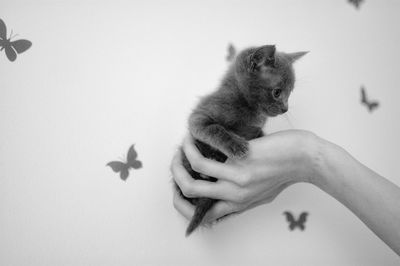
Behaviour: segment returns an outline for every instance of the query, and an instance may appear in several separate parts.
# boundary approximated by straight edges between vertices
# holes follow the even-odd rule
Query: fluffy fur
[[[203,156],[222,162],[229,158],[239,159],[245,157],[248,151],[248,140],[263,136],[263,129],[268,116],[272,117],[284,113],[288,110],[288,98],[294,86],[295,78],[292,63],[303,56],[307,52],[290,53],[277,52],[274,45],[264,45],[266,46],[248,48],[239,53],[230,66],[217,90],[203,98],[191,114],[189,118],[189,130],[195,140],[195,144]],[[187,198],[182,193],[182,196],[196,206],[194,215],[186,231],[186,235],[191,234],[201,223],[204,216],[217,200],[208,198]],[[193,171],[183,151],[182,152],[182,161],[184,166],[193,178],[207,180],[215,182],[217,178],[205,176]]]

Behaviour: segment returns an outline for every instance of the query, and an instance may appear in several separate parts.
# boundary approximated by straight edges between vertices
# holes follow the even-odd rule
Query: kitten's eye
[[[273,97],[275,98],[279,98],[282,92],[282,90],[280,89],[274,89],[272,92]]]

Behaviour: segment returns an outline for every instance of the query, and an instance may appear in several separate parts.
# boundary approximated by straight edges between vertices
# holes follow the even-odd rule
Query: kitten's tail
[[[216,201],[215,199],[205,198],[199,198],[195,209],[195,212],[190,223],[187,228],[186,232],[186,236],[189,236],[201,223],[205,215],[209,209],[213,206]]]

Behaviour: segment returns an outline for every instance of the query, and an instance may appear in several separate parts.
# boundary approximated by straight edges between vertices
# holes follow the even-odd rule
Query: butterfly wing
[[[368,106],[369,111],[371,112],[378,107],[379,107],[379,103],[377,102],[371,102],[373,103],[369,103]]]
[[[127,177],[129,176],[129,172],[128,168],[124,168],[120,173],[120,178],[125,181],[126,181]]]
[[[131,165],[136,159],[137,157],[137,152],[135,150],[134,145],[131,145],[131,146],[128,151],[127,156],[127,164]]]
[[[129,164],[129,166],[135,169],[143,168],[142,167],[142,162],[138,160],[134,160],[133,162]]]
[[[364,87],[361,87],[361,103],[367,104],[365,103],[367,103],[367,99],[366,94]]]
[[[292,230],[295,228],[296,224],[296,222],[293,215],[290,212],[286,211],[283,213],[286,215],[286,219],[289,223],[289,227],[291,231]]]
[[[32,42],[28,41],[30,40],[21,39],[19,40],[18,40],[11,42],[11,45],[15,50],[18,54],[22,53],[29,49],[32,45]]]
[[[4,40],[0,38],[0,51],[2,51],[6,45],[7,44],[7,40]]]
[[[0,38],[4,40],[7,40],[7,33],[6,26],[3,20],[1,18],[0,20]]]
[[[365,89],[362,85],[361,90],[361,103],[365,104],[367,107],[369,112],[371,112],[378,107],[379,107],[379,102],[376,101],[372,101],[368,100]]]
[[[105,166],[110,166],[113,171],[117,173],[122,171],[127,168],[126,164],[122,162],[118,161],[112,161],[106,164],[108,165]]]
[[[305,223],[307,218],[308,214],[307,212],[302,212],[300,215],[299,220],[298,218],[298,223],[303,224]]]
[[[12,62],[16,60],[17,55],[13,48],[8,43],[4,43],[6,44],[2,47],[4,47],[7,58]]]
[[[108,163],[107,166],[110,166],[114,172],[119,173],[120,173],[120,178],[125,181],[129,175],[129,166],[126,164],[122,162],[118,161],[112,161]]]
[[[290,212],[286,211],[284,213],[286,216],[287,221],[290,223],[296,222],[295,221],[293,216]]]
[[[302,212],[304,213],[301,213],[297,222],[297,226],[303,231],[305,228],[305,224],[308,214],[307,212]]]
[[[138,155],[134,147],[134,145],[133,145],[129,148],[127,156],[127,162],[128,166],[134,168],[134,169],[138,169],[142,167],[142,162],[136,159]]]

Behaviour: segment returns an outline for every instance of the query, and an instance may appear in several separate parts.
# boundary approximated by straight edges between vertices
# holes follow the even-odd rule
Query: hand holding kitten
[[[194,139],[190,136],[186,137],[183,144],[183,150],[194,170],[206,175],[216,177],[219,181],[213,182],[193,179],[181,164],[181,153],[177,152],[171,164],[171,170],[175,180],[184,195],[189,198],[200,197],[214,198],[219,200],[203,219],[206,224],[233,213],[239,213],[265,203],[271,202],[279,193],[292,184],[299,182],[306,182],[314,177],[315,169],[314,161],[317,139],[312,133],[298,130],[290,130],[269,135],[249,141],[249,150],[247,156],[242,159],[229,159],[223,163],[203,157],[194,144]],[[183,199],[177,191],[174,200],[174,207],[190,220],[194,212],[194,205]]]

